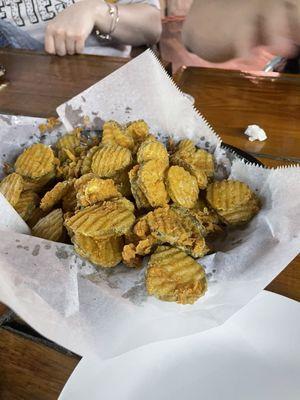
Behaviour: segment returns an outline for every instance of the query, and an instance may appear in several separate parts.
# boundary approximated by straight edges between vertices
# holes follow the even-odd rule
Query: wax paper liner
[[[261,197],[263,205],[261,212],[245,227],[230,232],[226,238],[218,244],[219,251],[200,260],[208,274],[209,286],[207,294],[193,305],[182,305],[162,302],[146,294],[144,283],[145,268],[137,270],[119,266],[111,270],[97,269],[74,253],[72,246],[52,242],[13,232],[1,232],[0,253],[0,300],[8,305],[40,333],[61,345],[83,356],[96,355],[103,359],[109,358],[148,343],[193,334],[219,325],[241,308],[274,278],[298,253],[300,245],[300,185],[300,168],[294,167],[271,170],[248,164],[220,150],[220,141],[205,121],[171,82],[151,53],[147,53],[120,69],[83,95],[82,105],[88,103],[90,108],[90,116],[97,112],[97,124],[108,118],[114,118],[122,122],[126,121],[129,107],[130,119],[145,118],[152,130],[164,140],[168,135],[177,139],[187,136],[193,139],[199,146],[207,148],[215,154],[221,171],[226,172],[230,168],[230,176],[248,183]],[[1,116],[1,161],[12,161],[23,147],[40,139],[37,127],[41,120],[31,118]],[[42,141],[51,142],[62,134],[64,128],[58,128],[54,133],[42,136]],[[69,104],[72,116],[75,107],[72,100]],[[146,99],[143,111],[142,99]],[[99,106],[98,111],[94,111],[94,106]],[[151,107],[156,118],[151,116]]]

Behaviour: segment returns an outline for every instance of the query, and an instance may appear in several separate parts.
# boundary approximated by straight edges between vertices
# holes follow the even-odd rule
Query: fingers
[[[50,54],[56,54],[55,47],[54,39],[53,35],[46,31],[45,36],[45,51]]]
[[[73,55],[76,53],[82,53],[84,49],[85,41],[83,36],[78,35],[65,31],[61,29],[56,29],[50,26],[46,28],[45,41],[45,51],[50,54],[55,54],[61,56],[69,55]]]
[[[85,42],[83,38],[84,37],[78,37],[75,43],[75,49],[76,53],[80,54],[83,53],[84,49]]]
[[[66,34],[66,36],[65,45],[67,54],[72,55],[74,55],[76,51],[76,41],[74,35]]]
[[[59,30],[55,32],[54,36],[55,48],[56,54],[60,56],[64,56],[67,54],[66,47],[66,41],[65,32]]]

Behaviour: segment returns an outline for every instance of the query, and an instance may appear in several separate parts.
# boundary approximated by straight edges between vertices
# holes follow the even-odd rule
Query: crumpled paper
[[[171,81],[152,53],[146,52],[120,69],[58,109],[64,123],[70,124],[79,123],[83,115],[89,114],[91,126],[111,117],[121,122],[142,118],[148,122],[152,130],[164,140],[168,135],[176,139],[190,136],[199,146],[213,151],[218,162],[218,172],[219,176],[229,173],[230,177],[248,183],[257,193],[262,200],[263,206],[261,212],[246,226],[230,232],[227,237],[218,244],[219,251],[202,259],[208,278],[208,293],[193,305],[184,305],[162,302],[146,294],[144,282],[145,264],[143,269],[131,269],[121,266],[111,269],[98,269],[75,254],[72,246],[48,241],[15,232],[6,233],[0,224],[0,300],[8,305],[35,329],[48,338],[82,356],[96,355],[102,359],[107,359],[148,343],[192,334],[218,326],[246,304],[274,278],[300,251],[300,167],[268,169],[248,164],[220,148],[221,141],[202,117]],[[12,162],[22,148],[41,139],[36,126],[43,121],[37,118],[0,116],[0,161]],[[63,133],[64,129],[60,127],[50,134],[42,136],[42,141],[50,143]]]

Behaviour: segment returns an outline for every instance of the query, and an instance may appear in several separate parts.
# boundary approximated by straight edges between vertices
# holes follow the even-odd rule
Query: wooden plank
[[[283,74],[267,74],[258,72],[252,73],[237,71],[221,70],[208,68],[188,67],[175,76],[180,89],[194,97],[196,106],[225,142],[252,153],[263,153],[275,156],[300,158],[300,76]],[[249,124],[257,124],[267,131],[268,139],[263,142],[250,142],[243,133]]]
[[[63,354],[53,349],[39,343],[35,342],[15,333],[0,328],[0,400],[57,400],[58,396],[67,380],[79,361],[79,357]]]
[[[295,300],[300,301],[300,254],[266,287],[266,289],[275,293],[280,294],[287,297]]]
[[[41,117],[56,116],[55,108],[59,105],[108,75],[125,64],[129,60],[124,58],[81,55],[61,57],[55,56],[50,56],[43,53],[33,53],[28,51],[0,49],[0,63],[4,65],[7,71],[3,81],[4,85],[0,89],[0,112],[4,113],[22,115],[29,115]]]

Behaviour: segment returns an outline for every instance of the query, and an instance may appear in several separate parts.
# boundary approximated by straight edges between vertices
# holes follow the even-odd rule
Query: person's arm
[[[103,33],[108,33],[111,25],[111,17],[108,12],[107,4],[102,0],[82,0],[69,7],[58,15],[51,21],[47,25],[45,36],[45,49],[48,53],[62,55],[69,54],[82,53],[85,42],[95,26]],[[155,44],[159,39],[161,32],[161,21],[160,10],[153,6],[145,4],[118,5],[119,13],[119,21],[112,35],[113,39],[121,43],[136,46],[144,44]]]
[[[300,45],[300,0],[195,0],[184,25],[182,36],[183,42],[190,51],[209,61],[220,62],[236,57],[244,56],[253,48],[260,45],[269,46],[271,51],[279,55],[288,56],[292,54],[296,45]]]

